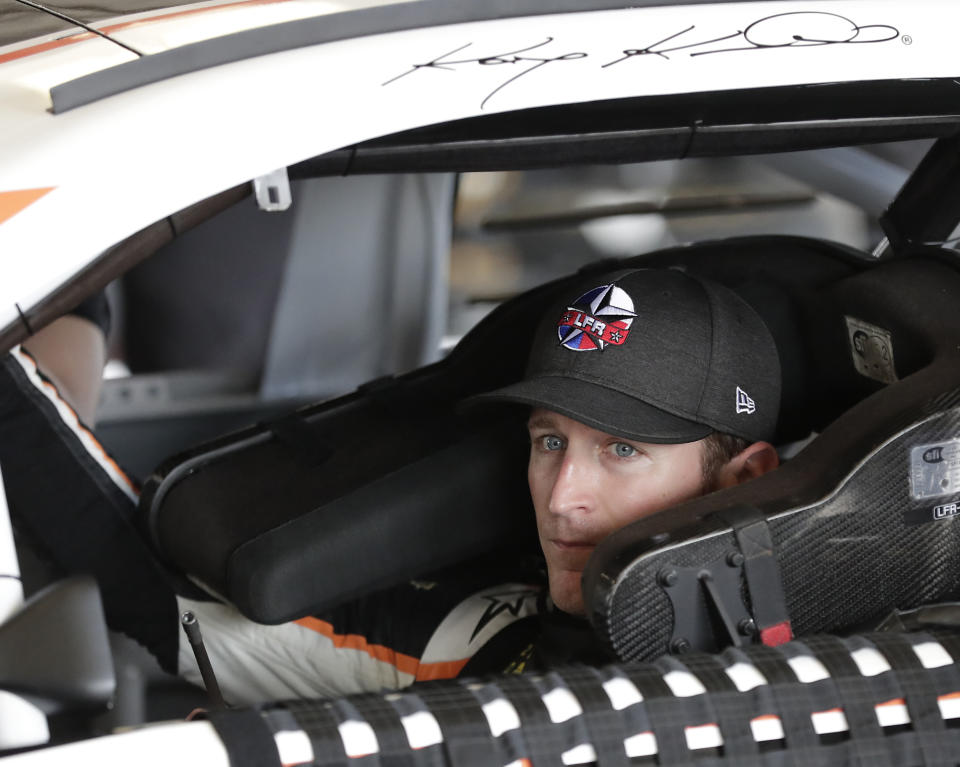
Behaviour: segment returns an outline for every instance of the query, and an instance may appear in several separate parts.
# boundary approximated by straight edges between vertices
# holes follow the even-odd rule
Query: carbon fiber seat
[[[708,650],[762,639],[769,644],[817,632],[841,632],[874,624],[888,612],[960,596],[960,527],[956,522],[960,490],[960,322],[955,309],[960,290],[960,270],[936,252],[873,265],[820,288],[813,304],[821,314],[818,326],[799,327],[807,350],[808,380],[843,382],[849,375],[878,378],[878,387],[828,423],[815,412],[807,413],[810,424],[823,432],[792,461],[750,483],[694,500],[635,523],[610,536],[597,549],[585,574],[584,587],[593,625],[623,659],[645,659],[693,648]],[[820,397],[844,399],[843,387],[825,384]],[[872,369],[865,364],[863,333],[875,352]],[[819,398],[807,399],[808,406],[817,408]]]

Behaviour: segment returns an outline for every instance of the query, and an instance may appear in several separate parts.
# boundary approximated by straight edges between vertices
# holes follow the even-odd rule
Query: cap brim
[[[487,403],[512,403],[544,408],[559,413],[603,432],[628,439],[661,444],[691,442],[704,438],[714,431],[711,427],[676,416],[628,395],[579,379],[555,376],[541,376],[468,398],[462,405],[469,408]]]

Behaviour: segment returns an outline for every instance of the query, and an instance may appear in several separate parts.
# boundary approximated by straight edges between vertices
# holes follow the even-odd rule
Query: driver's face
[[[605,536],[631,522],[703,493],[702,460],[702,441],[667,445],[643,443],[612,436],[550,411],[535,408],[528,422],[531,444],[528,480],[535,510],[540,542],[546,559],[551,597],[558,608],[582,616],[584,609],[580,582],[583,569],[594,548]]]

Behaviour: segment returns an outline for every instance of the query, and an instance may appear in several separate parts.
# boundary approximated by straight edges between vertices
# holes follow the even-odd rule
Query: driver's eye
[[[631,457],[637,453],[637,449],[627,443],[616,443],[614,446],[614,451],[618,457],[626,458]]]
[[[564,444],[562,439],[560,437],[553,435],[547,435],[542,438],[542,445],[545,450],[552,451],[557,451],[562,449]]]

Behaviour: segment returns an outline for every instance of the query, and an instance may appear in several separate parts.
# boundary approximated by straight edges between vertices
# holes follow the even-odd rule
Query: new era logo
[[[736,390],[736,413],[739,414],[745,413],[750,414],[754,413],[756,408],[754,400],[744,391],[738,386]]]

